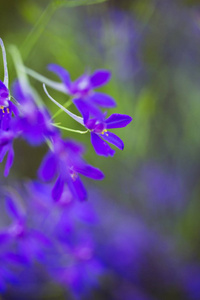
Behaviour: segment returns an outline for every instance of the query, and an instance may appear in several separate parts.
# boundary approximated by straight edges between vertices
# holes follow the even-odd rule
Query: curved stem
[[[7,88],[8,88],[9,81],[8,76],[8,71],[7,64],[6,53],[3,41],[0,37],[0,43],[2,51],[3,58],[4,68],[4,83]]]
[[[53,102],[65,112],[70,116],[76,121],[79,123],[84,126],[83,118],[80,117],[74,114],[68,110],[54,99],[55,98],[51,97],[46,88],[45,84],[43,84],[43,88],[45,92],[49,99]]]

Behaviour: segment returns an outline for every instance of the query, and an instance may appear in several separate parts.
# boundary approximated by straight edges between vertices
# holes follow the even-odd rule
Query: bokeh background
[[[114,158],[97,157],[91,147],[89,135],[85,136],[63,132],[63,136],[78,139],[87,145],[86,159],[92,164],[102,169],[106,176],[105,181],[98,183],[87,182],[90,189],[88,201],[92,202],[102,221],[98,228],[90,228],[96,237],[99,250],[98,254],[110,271],[101,279],[101,286],[90,295],[91,299],[200,299],[200,136],[199,132],[200,124],[200,3],[196,1],[161,0],[109,1],[93,5],[73,7],[64,6],[56,8],[50,1],[22,0],[14,1],[9,0],[1,2],[0,21],[0,33],[7,49],[12,43],[19,48],[26,66],[52,79],[57,78],[45,68],[50,63],[57,63],[66,68],[74,80],[87,70],[92,72],[96,69],[109,69],[112,73],[112,78],[108,85],[100,89],[116,99],[118,106],[111,111],[132,115],[133,121],[127,128],[114,131],[124,140],[125,146],[124,152],[116,151]],[[7,182],[13,178],[36,178],[36,172],[46,148],[30,148],[24,141],[15,143],[16,157],[12,173],[8,178]],[[50,103],[43,91],[40,83],[30,78],[32,84],[43,98],[52,113],[56,111],[54,104]],[[62,114],[59,119],[63,126],[79,129],[78,125],[66,115]],[[8,50],[8,62],[11,81],[17,76]],[[64,94],[51,90],[51,94],[62,104],[66,101]],[[54,298],[52,294],[41,299],[64,299],[57,290]]]

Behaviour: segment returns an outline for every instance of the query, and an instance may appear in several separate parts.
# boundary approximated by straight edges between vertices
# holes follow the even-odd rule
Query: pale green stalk
[[[88,130],[84,131],[77,130],[65,127],[55,124],[52,124],[53,126],[58,128],[64,130],[77,133],[81,134],[85,134],[89,131]]]
[[[64,111],[60,108],[52,117],[52,121],[54,119]],[[65,108],[69,107],[72,103],[71,99],[69,100],[63,105]]]
[[[9,81],[8,76],[8,70],[7,65],[6,52],[3,41],[0,37],[0,44],[2,51],[3,58],[4,70],[4,83],[7,88],[8,88]]]

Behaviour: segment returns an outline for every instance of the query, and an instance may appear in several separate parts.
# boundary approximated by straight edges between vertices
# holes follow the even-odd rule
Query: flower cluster
[[[19,54],[16,48],[12,48],[12,55],[17,72],[18,78],[9,90],[8,76],[5,47],[2,40],[0,39],[4,63],[4,82],[0,81],[0,163],[6,158],[4,176],[8,176],[14,160],[14,149],[13,144],[16,139],[23,139],[31,146],[39,146],[46,143],[49,149],[43,159],[38,170],[38,181],[26,183],[25,189],[7,186],[1,189],[1,195],[4,199],[7,214],[4,214],[3,225],[0,230],[0,258],[3,263],[0,267],[0,292],[6,291],[10,284],[14,290],[16,285],[20,285],[20,280],[25,281],[26,289],[31,288],[26,282],[30,268],[37,262],[44,267],[49,276],[56,281],[63,284],[76,293],[80,293],[89,287],[96,284],[97,275],[101,274],[103,268],[99,260],[94,257],[94,244],[89,232],[86,234],[82,231],[77,230],[77,222],[83,219],[90,223],[95,221],[95,216],[91,209],[81,205],[77,200],[84,201],[87,197],[87,192],[81,178],[83,176],[96,180],[101,180],[105,177],[102,171],[92,166],[83,159],[85,148],[82,144],[69,138],[63,139],[61,129],[77,132],[81,131],[66,128],[56,124],[48,109],[30,84],[27,75],[30,71],[24,67]],[[109,130],[113,128],[126,127],[133,119],[127,115],[116,114],[106,117],[106,112],[102,109],[115,107],[117,103],[109,96],[93,90],[100,87],[110,79],[110,71],[100,70],[91,75],[85,74],[75,81],[71,82],[68,72],[60,66],[50,64],[49,69],[57,74],[61,79],[62,83],[54,82],[41,76],[43,82],[56,89],[64,92],[70,97],[70,101],[76,106],[81,115],[76,115],[64,107],[50,96],[44,83],[44,90],[49,98],[61,108],[56,114],[64,111],[85,128],[84,134],[90,132],[92,145],[98,155],[113,156],[115,152],[107,143],[111,143],[120,149],[124,148],[123,141]],[[38,74],[32,70],[31,74]],[[5,209],[1,206],[1,212]],[[20,271],[21,277],[17,276]]]
[[[37,181],[24,182],[23,186],[15,185],[10,189],[4,189],[5,201],[0,202],[0,215],[3,219],[6,211],[9,218],[5,220],[6,227],[0,230],[0,294],[7,299],[43,299],[45,289],[55,299],[59,298],[57,285],[63,294],[63,299],[96,299],[91,292],[97,290],[99,294],[99,299],[103,299],[106,292],[106,299],[155,299],[154,295],[161,300],[164,293],[167,299],[198,299],[200,294],[199,289],[199,280],[200,268],[178,257],[174,239],[165,236],[153,229],[141,218],[121,207],[115,205],[98,191],[91,189],[91,201],[80,203],[73,198],[66,185],[59,201],[51,201],[51,185],[41,183]]]
[[[44,181],[56,180],[52,190],[52,197],[56,202],[61,198],[65,184],[75,199],[85,200],[87,196],[86,190],[79,175],[82,175],[97,180],[103,179],[104,175],[100,170],[90,165],[83,160],[84,147],[80,144],[69,139],[64,140],[61,135],[60,126],[54,123],[52,118],[46,106],[41,102],[38,103],[38,98],[29,83],[27,77],[16,80],[12,87],[12,96],[16,100],[14,104],[11,100],[10,93],[8,87],[8,75],[6,75],[4,82],[0,82],[0,141],[0,161],[2,161],[8,151],[4,175],[8,175],[14,159],[13,141],[17,138],[24,138],[31,146],[37,146],[43,143],[48,143],[50,150],[44,158],[38,172],[40,178]],[[97,154],[106,156],[113,155],[115,151],[106,143],[109,142],[122,150],[124,146],[122,139],[107,130],[113,128],[125,127],[133,120],[129,115],[113,114],[106,119],[106,112],[102,111],[101,108],[111,108],[117,105],[110,96],[94,91],[95,88],[99,87],[108,82],[110,78],[110,72],[104,70],[100,70],[91,75],[86,74],[82,76],[74,82],[71,82],[68,72],[60,66],[52,64],[48,68],[54,72],[62,79],[62,83],[57,83],[47,80],[49,84],[52,88],[61,89],[67,93],[82,115],[80,116],[75,115],[61,105],[48,94],[45,84],[44,89],[49,98],[54,102],[69,115],[86,128],[86,132],[91,132],[91,140]],[[4,60],[5,74],[8,74],[4,45],[1,40],[2,50],[4,54]],[[17,59],[16,68],[23,68],[23,64],[19,64]]]

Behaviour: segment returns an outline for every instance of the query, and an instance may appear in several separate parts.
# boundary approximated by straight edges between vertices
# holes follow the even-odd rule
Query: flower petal
[[[61,177],[58,177],[58,178],[53,188],[52,192],[52,196],[53,200],[57,201],[60,200],[62,194],[64,189],[64,182]]]
[[[7,154],[7,159],[4,171],[4,176],[7,177],[9,173],[9,172],[14,160],[14,150],[12,146],[12,144],[9,148],[8,155]]]
[[[6,154],[9,149],[9,145],[4,145],[6,146],[0,147],[0,164],[2,162]]]
[[[89,101],[90,100],[97,105],[107,108],[112,108],[116,106],[116,103],[113,98],[103,93],[97,92],[96,92],[91,96],[89,97]]]
[[[21,104],[23,104],[25,101],[25,97],[23,93],[20,85],[19,80],[15,80],[12,85],[11,90],[12,90],[12,94],[17,101]]]
[[[84,123],[86,123],[89,118],[89,111],[87,105],[84,100],[80,99],[74,99],[73,101],[75,105],[81,114],[84,120]]]
[[[112,156],[114,155],[115,151],[104,141],[96,134],[95,133],[91,133],[91,141],[93,146],[95,150],[98,155],[109,156],[109,155]]]
[[[72,151],[74,154],[79,155],[83,154],[85,152],[85,148],[84,145],[78,142],[73,140],[68,139],[63,141],[62,141],[65,148],[66,146],[67,150],[68,151]]]
[[[70,91],[71,82],[69,72],[68,74],[67,70],[60,66],[56,64],[52,64],[48,65],[48,70],[54,72],[59,78],[60,76],[60,78],[66,86],[69,91]]]
[[[1,80],[0,82],[0,105],[6,106],[8,105],[9,95],[9,91],[5,85]]]
[[[86,200],[87,196],[87,192],[80,178],[79,177],[78,175],[75,180],[72,180],[73,186],[77,196],[80,201],[82,201]]]
[[[11,113],[12,111],[14,115],[17,116],[19,115],[19,111],[16,105],[14,105],[10,100],[9,102],[9,106]]]
[[[73,101],[77,108],[81,113],[83,117],[84,121],[84,124],[87,123],[88,120],[90,115],[91,115],[101,120],[102,120],[104,116],[100,109],[95,105],[90,102],[90,101],[79,99],[78,99],[73,100]]]
[[[111,128],[119,128],[126,127],[132,120],[133,119],[129,116],[124,114],[113,114],[107,119],[106,120],[107,127],[108,129]]]
[[[85,96],[90,92],[91,88],[90,77],[86,74],[84,74],[72,83],[71,88],[71,93],[74,95],[78,93],[81,96],[79,97],[83,97]]]
[[[79,166],[74,168],[76,172],[77,172],[87,177],[91,178],[95,180],[102,180],[104,177],[104,175],[101,170],[98,169],[90,165],[84,164],[81,166]]]
[[[110,143],[111,143],[117,147],[121,150],[125,149],[124,148],[124,144],[122,140],[116,135],[113,133],[109,132],[105,132],[105,133],[100,135],[103,139]]]
[[[105,84],[110,80],[111,74],[109,71],[105,70],[98,70],[92,74],[90,78],[90,82],[93,88],[99,87]]]
[[[7,230],[4,230],[0,232],[0,245],[5,243],[5,241],[6,243],[8,239],[9,241],[10,236]]]
[[[45,181],[48,181],[54,178],[55,175],[57,170],[57,166],[55,156],[53,153],[49,152],[50,153],[47,153],[43,160],[39,169],[38,172],[39,177]]]
[[[7,195],[6,198],[6,207],[8,212],[10,216],[15,218],[16,219],[21,220],[24,216],[24,214],[21,207],[19,205],[16,200],[14,201],[11,196]]]
[[[10,130],[0,130],[0,144],[1,148],[3,146],[9,145],[11,141],[14,137],[14,132]]]

